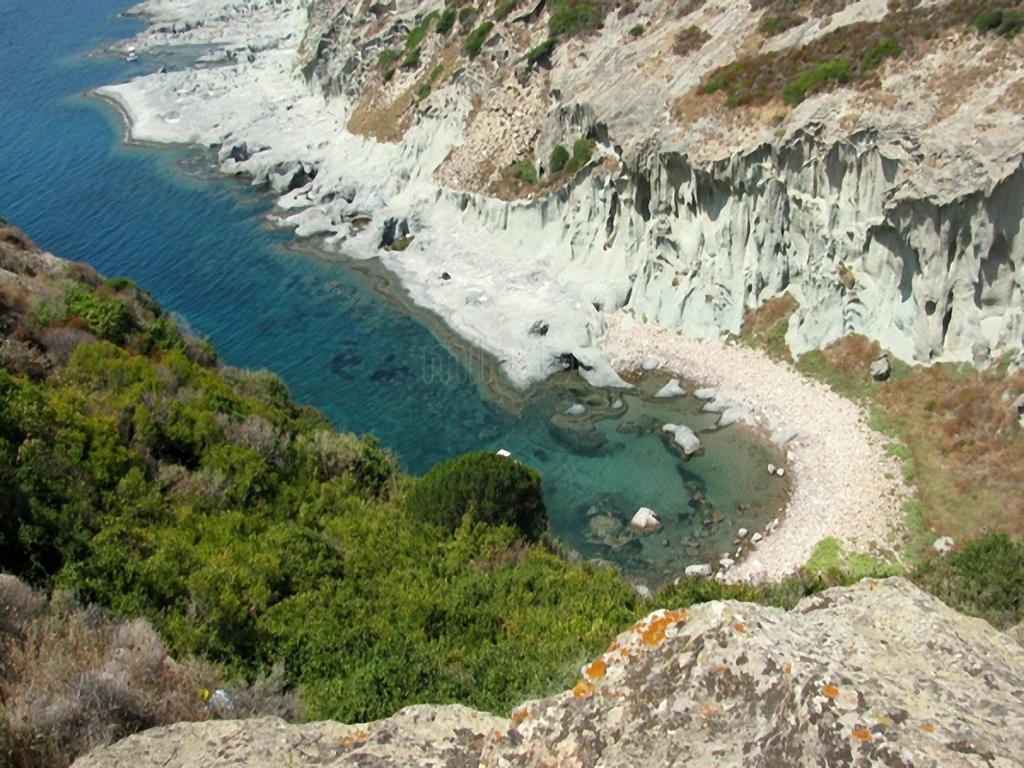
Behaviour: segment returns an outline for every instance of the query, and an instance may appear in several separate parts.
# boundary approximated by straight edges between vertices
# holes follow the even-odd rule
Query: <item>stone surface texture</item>
[[[986,623],[956,613],[900,578],[834,589],[806,599],[790,612],[738,602],[714,602],[675,611],[656,611],[619,636],[602,656],[585,665],[573,690],[524,704],[507,721],[454,706],[409,708],[384,721],[357,726],[322,723],[288,726],[276,720],[182,724],[142,733],[78,761],[75,768],[188,768],[208,765],[267,766],[564,766],[568,768],[695,766],[991,766],[1010,768],[1024,761],[1024,648]]]

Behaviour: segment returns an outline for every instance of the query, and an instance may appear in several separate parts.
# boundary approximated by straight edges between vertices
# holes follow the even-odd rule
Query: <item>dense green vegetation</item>
[[[538,180],[538,172],[536,167],[530,160],[519,160],[514,165],[514,171],[516,179],[526,184],[535,184]]]
[[[803,71],[786,86],[783,93],[783,102],[790,106],[795,106],[800,103],[809,95],[820,89],[825,85],[833,82],[841,84],[849,82],[850,76],[850,66],[845,60],[837,59],[817,64]]]
[[[561,172],[565,167],[571,157],[567,149],[562,145],[556,145],[551,153],[549,167],[550,172],[555,173]]]
[[[552,37],[571,36],[599,28],[603,21],[602,6],[589,0],[553,0],[550,6],[551,12],[549,19],[549,30]]]
[[[789,607],[807,594],[865,576],[886,576],[901,570],[892,562],[843,554],[834,541],[821,544],[808,570],[772,587],[728,586],[711,580],[683,579],[646,602],[612,569],[567,562],[544,532],[546,518],[536,472],[514,461],[486,453],[456,457],[417,480],[403,475],[373,439],[338,434],[317,411],[294,404],[282,383],[270,374],[217,367],[208,347],[181,333],[144,294],[125,281],[101,281],[68,271],[59,294],[38,300],[15,324],[7,344],[38,347],[54,363],[48,368],[0,369],[0,556],[5,568],[40,587],[69,589],[80,601],[110,607],[117,615],[148,617],[174,654],[215,663],[223,675],[255,678],[280,668],[278,690],[298,692],[309,717],[365,722],[415,702],[459,702],[496,712],[571,685],[583,663],[630,623],[656,607],[678,607],[705,600],[735,598]],[[991,534],[942,560],[923,557],[912,577],[957,607],[1004,626],[1021,620],[1024,544]],[[590,158],[592,143],[580,138],[565,166]],[[174,683],[179,693],[193,682]]]
[[[936,38],[951,34],[961,35],[965,28],[972,28],[983,34],[993,34],[1011,38],[1024,26],[1024,15],[1019,2],[994,3],[990,0],[967,0],[935,5],[890,0],[886,17],[876,21],[854,23],[837,28],[804,44],[780,50],[743,56],[709,73],[699,91],[704,94],[724,93],[726,106],[763,105],[779,98],[792,107],[814,93],[834,89],[843,85],[870,87],[878,83],[878,69],[887,60],[908,54],[920,55],[934,47]],[[761,33],[771,37],[804,21],[837,10],[832,3],[811,3],[804,0],[758,0],[751,8],[766,10],[759,27]]]
[[[527,52],[525,58],[528,63],[532,65],[550,56],[557,44],[557,39],[552,37],[545,40]]]
[[[367,721],[414,701],[461,701],[495,711],[571,683],[579,664],[637,615],[638,603],[629,585],[613,571],[566,563],[540,537],[544,518],[536,472],[491,454],[465,457],[437,468],[417,484],[397,472],[394,460],[371,439],[337,434],[317,412],[294,405],[280,381],[269,374],[207,367],[192,358],[180,336],[154,344],[151,324],[139,324],[129,291],[78,285],[51,315],[50,333],[82,324],[68,309],[126,306],[122,347],[100,339],[76,345],[65,366],[40,379],[0,372],[0,555],[6,568],[40,585],[70,588],[81,600],[109,606],[118,614],[148,616],[177,654],[202,656],[240,674],[255,675],[284,659],[286,679],[299,688],[311,716]]]
[[[979,32],[984,33],[992,32],[1005,37],[1012,38],[1024,27],[1024,11],[1011,9],[996,9],[990,11],[986,11],[978,15],[973,19],[972,24]]]
[[[572,156],[565,165],[565,171],[571,175],[578,172],[590,162],[596,145],[594,141],[586,138],[579,138],[574,142]]]
[[[505,19],[514,9],[518,3],[518,0],[504,0],[504,2],[499,3],[494,11],[493,18],[499,21]]]
[[[494,26],[493,21],[486,21],[473,30],[467,38],[464,44],[464,50],[471,58],[476,56],[479,52]]]
[[[526,540],[535,541],[547,530],[547,516],[542,497],[539,473],[524,465],[490,453],[472,453],[457,457],[434,467],[417,483],[408,496],[406,507],[413,517],[453,532],[465,521],[514,527]]]
[[[454,9],[451,8],[447,8],[439,15],[435,28],[438,33],[444,35],[448,33],[454,26],[456,19],[456,13]]]

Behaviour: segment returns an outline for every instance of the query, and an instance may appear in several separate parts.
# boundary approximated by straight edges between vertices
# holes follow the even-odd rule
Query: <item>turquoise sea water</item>
[[[623,407],[610,408],[617,395],[594,393],[569,376],[541,389],[523,408],[506,408],[482,388],[474,355],[454,355],[422,322],[385,295],[380,278],[288,248],[290,236],[264,225],[271,200],[238,180],[210,180],[208,159],[196,150],[123,146],[117,115],[84,95],[89,89],[150,71],[154,63],[89,53],[136,31],[138,23],[117,17],[125,0],[3,0],[0,13],[5,40],[0,49],[0,215],[57,255],[90,263],[104,274],[129,276],[213,342],[230,365],[271,369],[285,380],[296,399],[321,408],[341,430],[376,433],[410,471],[421,474],[438,461],[467,450],[505,448],[542,472],[554,533],[586,556],[611,560],[651,586],[728,547],[738,526],[756,529],[778,514],[786,488],[763,469],[778,456],[737,428],[704,432],[705,454],[685,463],[661,440],[660,424],[674,421],[709,430],[713,422],[692,399],[667,402],[632,394],[623,397]],[[641,504],[658,510],[667,526],[655,536],[611,535]],[[593,401],[575,434],[556,436],[549,419],[588,398]],[[608,416],[590,425],[595,412]]]

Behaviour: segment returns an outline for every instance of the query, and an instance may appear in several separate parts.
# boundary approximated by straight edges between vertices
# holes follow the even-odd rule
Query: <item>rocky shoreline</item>
[[[776,580],[805,564],[819,540],[834,536],[852,550],[891,551],[897,546],[903,524],[902,505],[909,493],[900,480],[899,466],[884,450],[885,438],[868,427],[862,408],[753,348],[688,338],[639,321],[624,312],[611,316],[600,347],[622,375],[655,368],[714,389],[714,398],[722,404],[723,416],[729,414],[761,430],[765,436],[786,449],[789,466],[771,469],[789,471],[795,485],[784,514],[769,531],[749,532],[741,551],[713,566],[720,578],[735,581]],[[697,392],[707,398],[712,392]]]

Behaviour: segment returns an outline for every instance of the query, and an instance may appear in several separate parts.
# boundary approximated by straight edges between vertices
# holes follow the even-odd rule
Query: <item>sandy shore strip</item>
[[[886,438],[868,427],[864,410],[821,383],[809,379],[755,349],[690,338],[638,321],[623,311],[610,316],[601,346],[619,373],[637,372],[656,357],[659,369],[715,389],[719,398],[752,411],[755,423],[769,433],[785,430],[796,434],[786,444],[789,471],[794,479],[794,493],[777,527],[727,574],[730,581],[776,580],[804,565],[819,540],[832,536],[843,542],[845,549],[859,551],[890,548],[902,529],[902,504],[908,493],[900,479],[900,467],[885,451]]]

